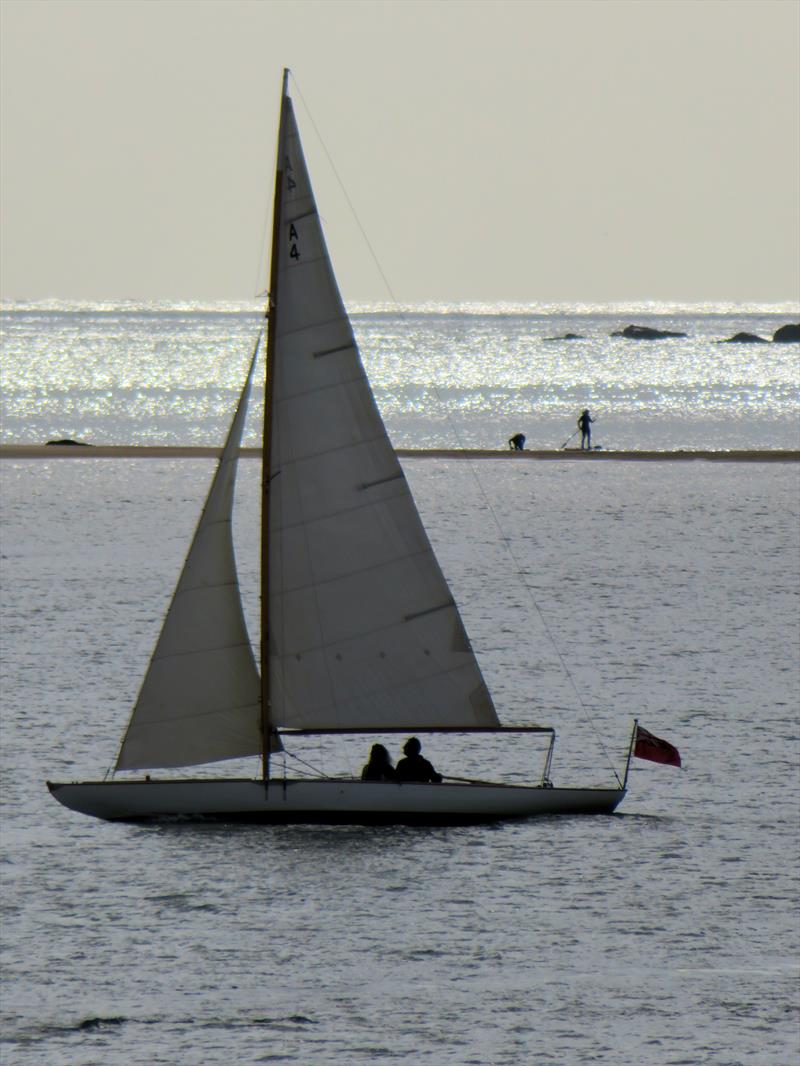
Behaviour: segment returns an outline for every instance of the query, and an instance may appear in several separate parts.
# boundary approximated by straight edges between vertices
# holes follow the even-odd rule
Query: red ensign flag
[[[663,764],[681,767],[681,759],[678,750],[668,742],[651,734],[641,726],[637,726],[635,743],[633,753],[635,757],[652,761]]]

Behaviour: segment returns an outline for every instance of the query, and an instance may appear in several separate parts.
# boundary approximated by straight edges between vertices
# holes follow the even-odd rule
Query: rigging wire
[[[622,783],[601,737],[596,728],[592,717],[584,701],[579,688],[564,658],[557,642],[547,623],[545,615],[526,580],[523,569],[515,554],[509,537],[505,536],[494,507],[476,471],[472,460],[467,460],[468,466],[480,491],[482,498],[490,513],[506,550],[513,564],[518,581],[527,594],[529,600],[537,615],[576,697],[585,719],[621,788]],[[532,636],[528,640],[533,643]]]
[[[386,288],[392,303],[399,307],[399,303],[394,293],[368,236],[336,167],[330,152],[315,122],[310,109],[301,91],[296,78],[290,73],[291,78],[311,124],[327,158],[337,182],[376,267]]]
[[[261,230],[261,238],[258,251],[258,256],[253,287],[253,299],[259,300],[268,297],[269,279],[269,231],[271,219],[271,213],[269,207],[269,201],[268,197],[264,200],[263,219]]]
[[[326,774],[323,770],[319,769],[309,762],[305,760],[298,755],[283,747],[284,763],[287,756],[296,762],[307,768],[307,776],[324,779],[328,779],[330,775]],[[302,771],[297,772],[302,774]]]

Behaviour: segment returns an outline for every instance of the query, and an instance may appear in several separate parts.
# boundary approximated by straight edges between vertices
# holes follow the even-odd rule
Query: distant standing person
[[[578,427],[581,433],[581,450],[587,448],[591,450],[591,425],[594,421],[590,416],[589,409],[584,409],[581,414],[577,422]]]
[[[524,434],[518,433],[509,439],[508,443],[511,450],[516,450],[523,451],[526,438]]]
[[[437,772],[429,761],[422,757],[420,741],[415,737],[411,737],[406,742],[403,748],[405,757],[398,761],[396,768],[397,781],[433,782],[437,783],[442,781],[442,776]]]

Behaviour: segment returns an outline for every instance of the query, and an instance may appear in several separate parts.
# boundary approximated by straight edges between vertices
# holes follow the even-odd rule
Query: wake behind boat
[[[260,778],[128,779],[47,785],[60,803],[79,812],[110,820],[212,819],[259,822],[408,823],[472,822],[537,815],[611,813],[625,796],[625,780],[609,788],[553,788],[549,780],[555,734],[551,727],[502,728],[449,587],[435,556],[370,389],[328,256],[284,72],[279,126],[265,366],[261,542],[261,646],[258,666],[245,624],[232,541],[232,519],[237,462],[261,335],[256,342],[244,386],[212,484],[117,758],[116,772],[188,767],[260,755]],[[441,783],[366,781],[338,777],[313,780],[270,775],[270,756],[297,736],[318,733],[428,733],[433,732],[547,733],[550,742],[541,779],[527,786],[452,779]]]

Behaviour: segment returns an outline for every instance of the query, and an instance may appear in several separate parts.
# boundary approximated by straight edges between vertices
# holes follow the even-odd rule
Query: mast
[[[283,70],[277,150],[268,304],[266,312],[267,326],[266,366],[263,425],[261,559],[261,637],[260,652],[261,698],[262,773],[264,781],[268,781],[271,740],[269,648],[269,533],[273,391],[276,331],[276,309],[278,301],[280,225],[283,182],[283,148],[289,68]]]

